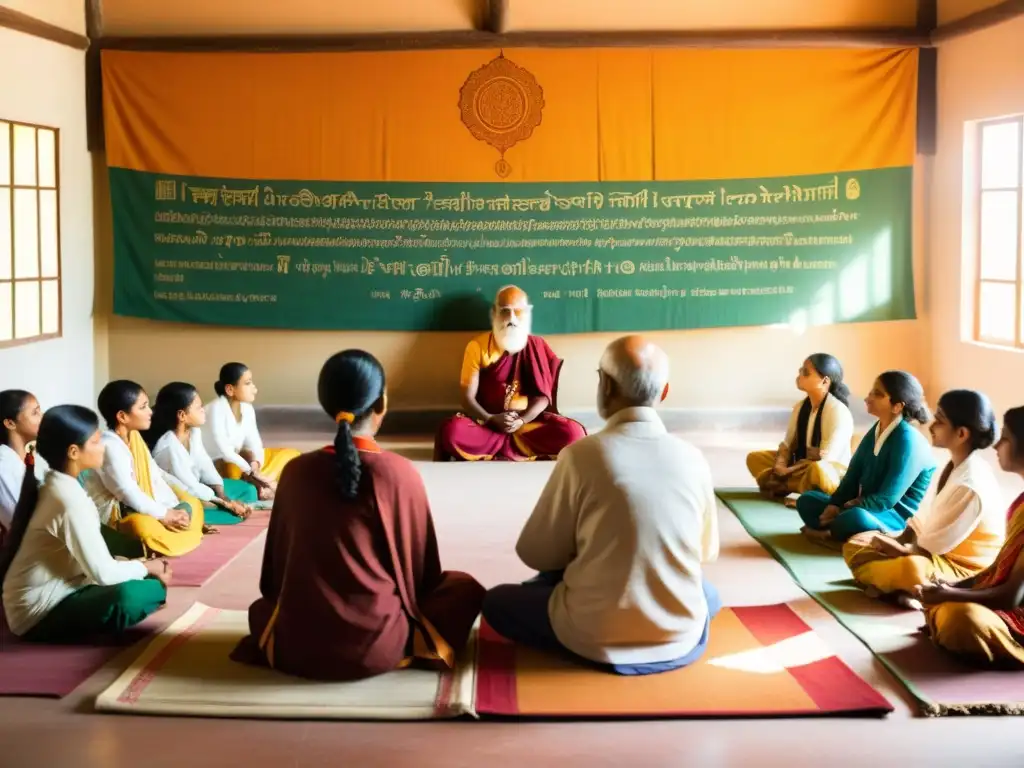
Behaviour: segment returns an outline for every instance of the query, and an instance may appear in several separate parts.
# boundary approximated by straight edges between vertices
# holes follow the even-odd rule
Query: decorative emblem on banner
[[[845,191],[845,195],[848,200],[857,200],[860,196],[861,191],[859,183],[856,178],[851,178],[846,182]]]
[[[504,57],[503,53],[470,74],[460,90],[460,108],[462,121],[476,140],[484,141],[498,150],[501,156],[495,165],[495,172],[503,179],[509,175],[511,167],[504,157],[505,152],[519,142],[527,139],[540,124],[544,105],[543,91],[533,74]]]

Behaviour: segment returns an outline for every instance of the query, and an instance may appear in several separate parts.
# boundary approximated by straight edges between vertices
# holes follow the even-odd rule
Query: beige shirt
[[[638,664],[675,660],[692,650],[700,639],[708,614],[703,592],[701,562],[717,558],[719,546],[716,505],[710,468],[699,449],[668,433],[653,408],[630,408],[613,415],[604,430],[576,442],[561,452],[551,477],[520,536],[516,550],[525,564],[539,571],[564,570],[564,579],[554,590],[548,608],[553,630],[563,645],[583,657],[603,663]]]
[[[137,561],[116,561],[111,555],[100,531],[100,517],[97,509],[75,478],[56,471],[49,471],[41,488],[38,502],[22,542],[3,583],[3,605],[9,626],[14,634],[20,636],[29,631],[63,600],[78,589],[93,584],[108,586],[145,578],[148,572],[144,564]]]
[[[819,447],[820,459],[845,467],[849,465],[852,454],[852,441],[854,429],[854,421],[849,408],[834,396],[828,396],[817,410],[812,410],[808,421],[804,444],[810,449],[814,429],[817,419],[821,417],[821,439]],[[796,450],[799,414],[804,401],[802,400],[793,407],[784,442],[791,455]]]

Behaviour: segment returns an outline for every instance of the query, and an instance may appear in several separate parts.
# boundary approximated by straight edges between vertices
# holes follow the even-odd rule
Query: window
[[[977,257],[974,339],[985,343],[1024,348],[1024,317],[1022,313],[1024,281],[1024,266],[1022,262],[1022,236],[1024,193],[1024,116],[977,123],[979,194],[977,204]]]
[[[57,129],[0,120],[0,348],[60,336],[62,330],[61,309],[58,134]]]

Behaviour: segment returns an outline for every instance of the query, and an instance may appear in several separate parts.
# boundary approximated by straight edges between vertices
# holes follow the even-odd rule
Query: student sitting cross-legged
[[[171,572],[163,560],[127,561],[113,558],[102,535],[99,512],[77,480],[81,472],[100,468],[105,451],[95,413],[80,406],[67,405],[54,407],[42,417],[37,448],[50,467],[40,488],[31,471],[27,471],[8,540],[0,555],[0,577],[5,615],[13,633],[27,640],[43,642],[85,642],[94,636],[120,632],[144,619],[164,603]]]
[[[839,486],[831,495],[818,491],[810,491],[800,496],[796,506],[804,525],[802,532],[811,539],[843,541],[859,533],[876,530],[889,535],[900,534],[918,508],[929,486],[935,467],[929,443],[911,423],[928,423],[930,416],[921,386],[915,377],[903,371],[888,371],[878,376],[865,400],[868,412],[878,420],[859,445]]]

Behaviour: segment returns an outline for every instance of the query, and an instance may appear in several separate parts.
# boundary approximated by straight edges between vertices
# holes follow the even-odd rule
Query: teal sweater
[[[873,427],[862,440],[853,456],[847,472],[839,486],[831,496],[830,503],[840,507],[852,500],[859,498],[858,506],[870,512],[881,512],[893,510],[906,521],[916,512],[930,484],[935,467],[929,442],[906,421],[902,421],[886,439],[878,455],[874,456],[874,445],[878,424]]]

